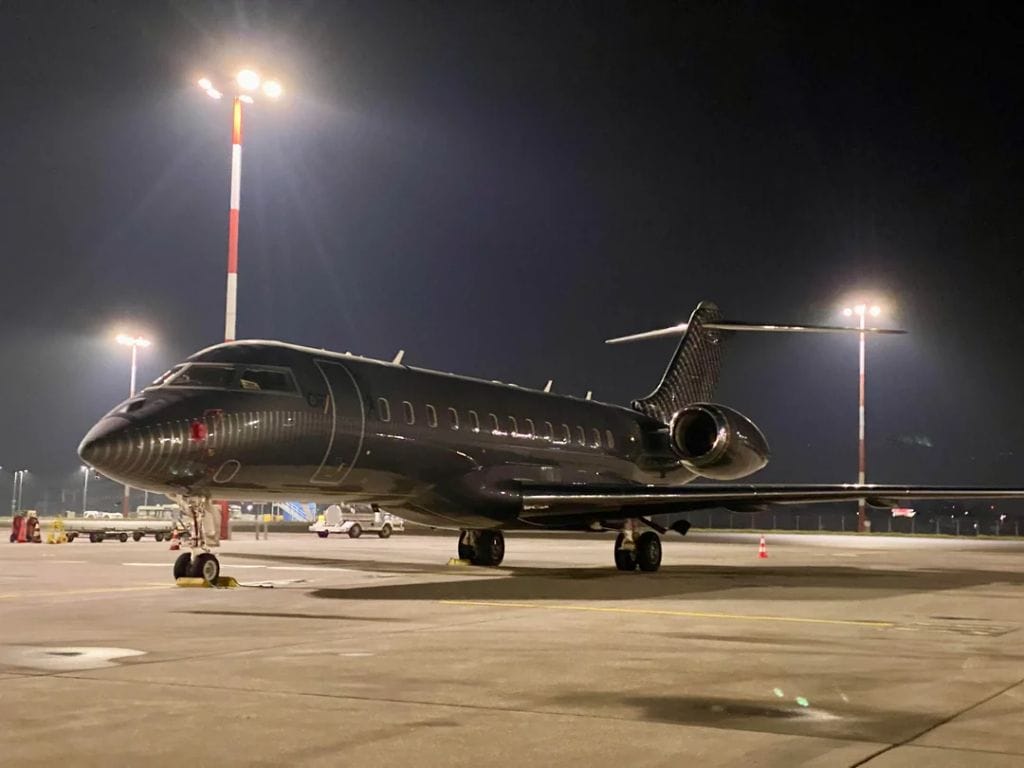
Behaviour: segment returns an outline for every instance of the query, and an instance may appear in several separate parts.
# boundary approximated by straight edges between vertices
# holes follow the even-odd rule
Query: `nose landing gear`
[[[219,560],[209,549],[219,546],[217,519],[210,498],[203,496],[178,496],[173,498],[181,509],[183,519],[191,523],[190,551],[181,553],[175,561],[173,567],[173,575],[176,580],[183,577],[200,578],[210,584],[216,584],[220,571]]]

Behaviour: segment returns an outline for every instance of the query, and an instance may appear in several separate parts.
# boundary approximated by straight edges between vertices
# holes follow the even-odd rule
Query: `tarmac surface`
[[[611,538],[507,538],[506,562],[499,570],[445,565],[455,551],[455,538],[397,535],[388,540],[272,534],[268,542],[241,536],[221,547],[222,572],[244,584],[236,589],[175,588],[165,542],[0,546],[0,766],[340,766],[814,766],[1023,766],[1024,751],[1024,542],[855,536],[769,536],[768,559],[758,559],[756,536],[695,533],[685,539],[666,536],[664,566],[657,575],[614,571]]]

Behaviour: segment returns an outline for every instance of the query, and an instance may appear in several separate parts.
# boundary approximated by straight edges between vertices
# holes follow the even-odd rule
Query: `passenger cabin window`
[[[410,401],[402,401],[403,408],[407,424],[412,425],[415,423],[415,418],[414,409]]]
[[[295,388],[290,375],[284,371],[264,369],[243,369],[238,385],[244,390],[274,392],[294,392]]]
[[[534,421],[530,418],[525,418],[525,433],[527,437],[533,438],[536,434]]]
[[[586,446],[586,437],[584,429],[582,426],[577,426],[577,441],[580,446]]]
[[[480,425],[478,415],[476,411],[472,410],[468,412],[471,429],[474,432],[480,432]]]
[[[566,424],[561,425],[562,431],[562,438],[561,443],[568,445],[571,441],[571,435],[569,426]]]
[[[514,416],[508,416],[509,430],[509,434],[513,436],[518,436],[519,432],[517,421]]]
[[[391,418],[389,401],[385,398],[378,398],[378,414],[381,422],[389,422]]]
[[[498,417],[493,413],[488,414],[488,418],[490,426],[490,431],[495,435],[500,435],[501,433]]]
[[[455,430],[459,430],[459,418],[457,410],[452,407],[448,407],[449,424],[451,429]]]
[[[235,368],[230,366],[206,364],[189,364],[181,369],[176,373],[166,379],[164,383],[169,386],[200,387],[208,387],[224,389],[230,388],[235,374]]]
[[[613,434],[611,430],[606,430],[605,433],[607,446],[610,450],[615,448],[615,443]]]
[[[602,447],[601,435],[599,430],[593,427],[592,432],[592,441],[593,447],[598,448]]]
[[[436,410],[433,405],[426,405],[427,422],[430,427],[436,428],[438,423]]]

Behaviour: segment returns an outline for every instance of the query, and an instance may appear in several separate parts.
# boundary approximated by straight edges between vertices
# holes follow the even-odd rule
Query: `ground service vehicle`
[[[395,531],[404,531],[404,520],[380,509],[376,504],[354,504],[352,505],[331,505],[318,519],[309,529],[321,538],[327,538],[330,533],[346,534],[351,538],[358,538],[365,532],[375,532],[381,538],[387,538]]]

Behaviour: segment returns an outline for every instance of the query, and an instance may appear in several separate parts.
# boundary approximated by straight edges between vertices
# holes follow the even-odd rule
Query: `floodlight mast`
[[[879,317],[882,312],[881,307],[875,304],[869,305],[863,302],[843,308],[842,314],[847,317],[855,315],[859,318],[859,375],[858,436],[858,474],[857,481],[859,485],[864,485],[866,473],[865,412],[865,384],[866,318],[869,314],[873,317]],[[865,500],[862,496],[858,501],[858,532],[867,532],[868,528],[865,504]]]
[[[234,341],[236,336],[239,226],[242,143],[242,130],[243,104],[254,104],[255,100],[250,93],[259,90],[268,98],[275,100],[283,94],[283,88],[277,80],[265,80],[253,69],[242,69],[235,75],[232,105],[232,140],[227,271],[224,341]],[[215,87],[209,78],[203,77],[198,80],[198,84],[213,100],[220,100],[224,94]]]

